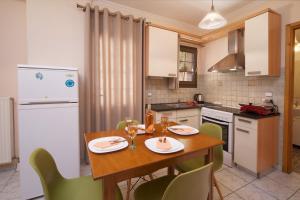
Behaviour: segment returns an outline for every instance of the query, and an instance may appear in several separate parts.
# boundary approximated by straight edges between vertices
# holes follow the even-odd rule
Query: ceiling
[[[193,25],[197,25],[200,21],[210,9],[211,5],[211,0],[108,0],[110,1],[121,4],[138,9],[153,13],[158,15],[163,16],[181,21]],[[247,5],[256,0],[214,0],[215,9],[222,14],[226,16],[226,13],[229,13],[234,10]]]

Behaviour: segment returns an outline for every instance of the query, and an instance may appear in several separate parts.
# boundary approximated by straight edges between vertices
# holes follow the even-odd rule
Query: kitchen
[[[167,20],[160,22],[153,17],[145,27],[153,30],[146,33],[147,42],[144,46],[151,45],[153,55],[145,53],[146,60],[159,65],[167,66],[167,63],[159,64],[159,62],[172,62],[176,68],[158,68],[151,71],[149,63],[145,69],[143,109],[150,103],[155,122],[160,123],[161,115],[168,116],[168,120],[198,128],[204,122],[217,122],[223,128],[224,152],[224,166],[216,177],[221,186],[221,190],[225,198],[250,198],[249,191],[255,191],[261,195],[255,199],[262,199],[270,197],[285,199],[293,196],[295,187],[287,187],[285,195],[276,193],[274,188],[268,190],[264,186],[273,181],[278,184],[277,177],[284,177],[290,179],[279,173],[284,165],[283,146],[284,129],[285,95],[284,40],[284,29],[287,24],[299,20],[295,11],[288,19],[286,6],[292,5],[279,2],[273,4],[268,2],[261,7],[242,9],[235,13],[236,21],[245,21],[245,29],[243,33],[234,32],[241,29],[241,25],[235,25],[235,28],[225,29],[221,36],[216,32],[206,37],[191,37],[187,39],[185,34],[195,36],[195,29],[185,29],[183,23],[176,28],[171,20],[168,26]],[[29,18],[28,27],[28,61],[20,61],[16,64],[28,63],[44,65],[49,63],[54,66],[79,66],[79,75],[83,74],[83,58],[77,55],[84,54],[83,41],[77,43],[74,49],[74,42],[68,43],[66,38],[56,42],[70,45],[63,58],[57,54],[55,43],[44,50],[50,54],[38,52],[37,41],[43,42],[40,37],[35,38],[33,33],[40,24],[37,19],[38,12],[31,12],[44,5],[37,3],[28,3]],[[267,116],[262,116],[240,113],[240,104],[271,105],[271,99],[277,107],[274,107],[274,113]],[[233,52],[245,53],[245,65],[232,65],[230,69],[218,69],[221,60]],[[102,8],[107,8],[111,11],[119,11],[130,14],[140,12],[131,10],[123,5],[117,5],[109,1],[92,1]],[[83,5],[85,3],[74,2],[70,3],[62,3],[63,8],[74,14],[78,20],[82,20],[82,12],[80,8],[76,10],[76,3]],[[258,17],[267,14],[281,16],[280,25],[271,31],[267,28],[270,20]],[[65,22],[59,22],[65,30],[72,32],[73,27],[78,30],[73,37],[81,38],[83,34],[81,25],[75,25],[71,27],[64,27]],[[80,157],[82,162],[89,159],[83,155],[85,150],[83,138],[81,138]],[[227,174],[241,181],[237,181],[242,187],[228,182]],[[257,69],[250,69],[248,63],[267,63]],[[161,36],[166,38],[162,41],[173,40],[166,45],[156,44],[161,40]],[[82,170],[90,175],[90,166],[83,164]],[[271,44],[276,46],[274,51],[268,52],[265,47]],[[55,34],[45,35],[48,41],[53,41]],[[255,56],[248,48],[249,44],[253,45]],[[49,21],[54,8],[49,6]],[[5,91],[1,96],[16,96]],[[297,182],[298,178],[295,174],[291,174],[293,181]],[[247,180],[250,185],[246,187],[242,180]],[[252,135],[262,136],[261,131],[265,132],[264,137],[253,137]],[[164,59],[154,59],[158,56],[164,55]],[[229,25],[233,21],[228,13]],[[151,16],[144,13],[136,16]],[[239,35],[243,35],[243,40],[238,39]],[[257,51],[262,55],[258,60]],[[268,66],[268,62],[274,62],[274,64]],[[245,109],[255,109],[252,107],[245,107]],[[54,7],[56,3],[48,3]],[[259,156],[255,152],[263,152]],[[244,46],[241,42],[249,43]],[[264,182],[261,187],[260,179]],[[256,30],[260,30],[258,37]],[[259,38],[263,34],[266,38]],[[216,9],[219,3],[216,0]],[[158,34],[160,39],[155,40]],[[157,50],[154,45],[160,46]],[[263,75],[258,75],[260,70]],[[127,6],[133,6],[129,2]],[[297,3],[291,4],[297,7]],[[178,77],[179,83],[174,77]],[[204,41],[199,43],[200,38]],[[248,134],[250,138],[245,138]],[[124,184],[121,188],[126,188]],[[168,35],[170,31],[172,36]]]
[[[161,115],[167,115],[170,119],[179,123],[196,127],[205,122],[212,122],[222,126],[223,130],[224,150],[224,163],[233,167],[233,163],[240,164],[244,167],[255,173],[263,173],[254,167],[250,167],[251,160],[241,161],[237,160],[247,156],[249,151],[255,150],[256,153],[258,149],[251,147],[243,153],[234,153],[234,149],[240,149],[247,144],[239,143],[244,140],[249,141],[246,137],[240,137],[239,131],[249,133],[248,128],[246,131],[241,128],[248,127],[243,124],[239,126],[238,122],[234,123],[235,120],[251,124],[266,123],[261,120],[264,116],[241,113],[239,109],[241,104],[247,104],[262,105],[267,104],[274,100],[275,104],[281,101],[277,97],[281,91],[271,82],[277,82],[280,77],[280,72],[279,48],[275,47],[278,51],[268,52],[268,45],[270,44],[279,46],[280,41],[279,36],[270,38],[271,32],[266,28],[266,35],[261,32],[258,34],[251,30],[261,29],[268,26],[268,20],[275,21],[275,27],[270,27],[275,35],[276,30],[279,33],[280,16],[271,10],[269,12],[261,13],[245,21],[245,31],[240,29],[228,33],[228,36],[211,42],[199,48],[202,53],[198,56],[197,47],[194,54],[182,50],[183,43],[180,47],[179,63],[183,62],[182,54],[189,54],[189,61],[198,67],[190,66],[195,71],[200,72],[199,68],[204,68],[204,73],[196,74],[196,81],[200,88],[196,90],[187,86],[180,88],[180,77],[178,82],[179,89],[174,91],[169,84],[171,78],[164,78],[168,80],[157,79],[157,76],[164,77],[170,77],[168,73],[165,75],[150,74],[156,71],[150,68],[153,66],[160,66],[154,61],[157,52],[151,54],[153,50],[149,50],[149,56],[148,73],[148,79],[146,83],[146,102],[151,103],[156,103],[151,105],[153,111],[158,123]],[[271,154],[265,156],[274,158],[269,165],[268,170],[275,165],[277,158],[277,147],[273,147],[279,142],[275,139],[271,142],[272,138],[278,138],[279,116],[278,107],[274,104],[273,110],[268,117],[275,118],[270,121],[269,130],[273,126],[277,127],[275,131],[270,133],[266,139],[270,141],[269,145],[273,148]],[[267,64],[264,76],[256,74],[252,74],[250,67],[258,65],[254,62]],[[151,38],[151,27],[153,32],[158,31],[167,33],[169,31],[163,30],[159,30],[150,26],[148,46],[155,49],[155,32]],[[252,38],[257,38],[261,34],[265,35],[269,38],[258,41],[259,47],[248,45],[257,42]],[[170,52],[167,45],[162,48],[158,45],[158,49],[163,52]],[[261,57],[262,60],[257,61],[256,51],[265,55]],[[216,46],[220,53],[214,59],[212,51],[216,51]],[[274,61],[264,61],[265,58],[274,58]],[[196,106],[189,102],[194,100],[198,102]],[[199,65],[196,60],[205,60]],[[179,64],[179,68],[178,77],[182,72]],[[199,90],[202,94],[193,96]],[[236,160],[232,159],[234,154],[236,154]],[[163,40],[171,40],[169,36]],[[275,65],[268,64],[268,62],[276,63]],[[237,56],[232,60],[232,54]],[[172,57],[169,62],[175,62]],[[253,163],[256,158],[253,154]],[[278,69],[270,69],[271,66]],[[255,140],[254,144],[260,142]],[[272,93],[275,93],[275,100]],[[259,132],[252,134],[259,135]],[[249,48],[244,49],[244,45]],[[269,16],[265,19],[264,15]],[[176,104],[177,101],[182,103]],[[260,66],[259,70],[263,70]]]

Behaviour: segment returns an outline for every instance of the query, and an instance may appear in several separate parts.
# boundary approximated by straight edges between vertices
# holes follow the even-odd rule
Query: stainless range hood
[[[228,55],[207,70],[210,72],[220,72],[224,73],[228,72],[239,71],[244,70],[245,66],[244,45],[244,30],[240,29],[228,33]]]

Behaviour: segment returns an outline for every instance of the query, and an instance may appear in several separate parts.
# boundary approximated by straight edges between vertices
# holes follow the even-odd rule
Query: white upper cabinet
[[[266,12],[257,16],[245,21],[245,70],[246,76],[280,76],[280,15],[276,13],[272,12]]]
[[[177,77],[178,65],[178,33],[158,28],[150,26],[148,26],[146,30],[146,56],[147,76],[162,77]]]

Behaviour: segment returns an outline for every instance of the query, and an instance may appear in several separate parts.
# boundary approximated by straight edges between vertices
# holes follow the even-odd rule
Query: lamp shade
[[[202,29],[206,29],[208,30],[220,28],[226,25],[227,24],[227,20],[217,12],[213,9],[199,22],[198,27]]]

